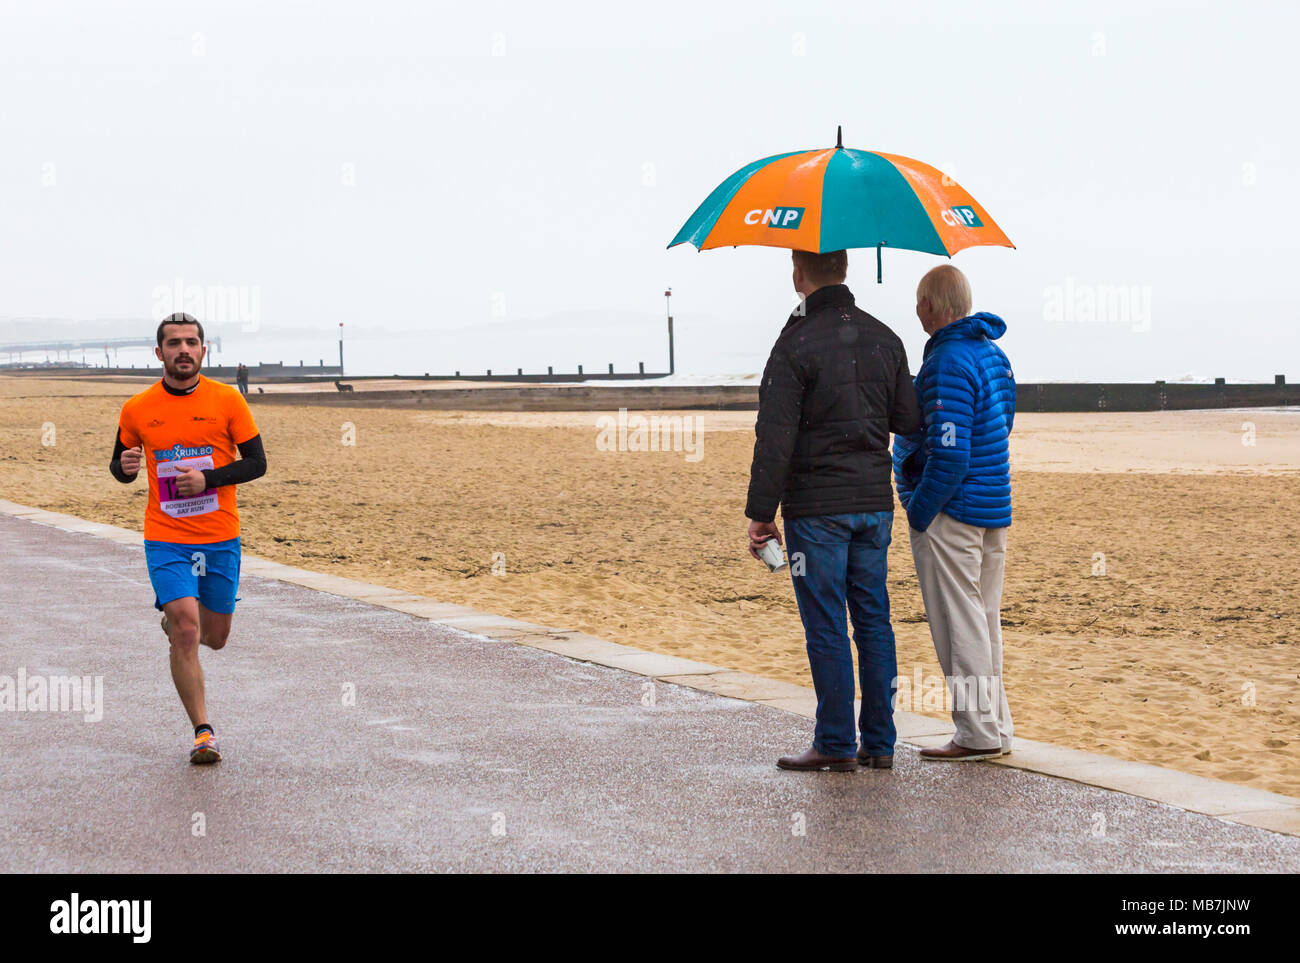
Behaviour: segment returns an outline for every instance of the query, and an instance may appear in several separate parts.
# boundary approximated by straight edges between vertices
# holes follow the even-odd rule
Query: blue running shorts
[[[150,579],[156,596],[155,607],[161,611],[166,603],[182,597],[196,597],[205,608],[215,613],[234,613],[238,587],[241,556],[240,537],[224,541],[202,544],[190,544],[145,540],[144,547]]]

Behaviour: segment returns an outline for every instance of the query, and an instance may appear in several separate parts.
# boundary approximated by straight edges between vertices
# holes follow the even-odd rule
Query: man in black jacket
[[[857,307],[846,284],[847,254],[843,251],[821,254],[793,251],[793,283],[804,300],[788,320],[771,353],[760,387],[756,437],[746,511],[752,555],[770,538],[783,538],[774,521],[779,504],[785,516],[790,566],[818,701],[813,747],[801,755],[780,758],[777,765],[785,769],[850,771],[858,766],[890,769],[896,735],[891,714],[897,669],[886,582],[888,544],[891,539],[894,503],[889,434],[920,431],[922,422],[903,344],[889,327]],[[853,622],[862,694],[860,750],[855,735],[853,713],[855,689],[845,610]]]

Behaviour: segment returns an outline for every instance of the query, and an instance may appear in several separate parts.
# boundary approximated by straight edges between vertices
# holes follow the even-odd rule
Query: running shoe
[[[207,764],[219,762],[222,758],[214,734],[208,730],[203,730],[194,740],[194,744],[190,754],[190,763],[195,764]]]

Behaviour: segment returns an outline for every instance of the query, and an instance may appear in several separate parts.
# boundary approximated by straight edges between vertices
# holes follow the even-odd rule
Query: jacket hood
[[[987,312],[979,312],[959,320],[948,326],[948,330],[954,330],[954,336],[977,338],[983,336],[991,340],[997,340],[1005,333],[1007,326],[1004,320],[997,315]]]
[[[1004,334],[1007,328],[1005,321],[997,315],[987,312],[979,312],[947,325],[932,336],[926,346],[926,355],[935,344],[952,339],[973,339],[986,338],[996,340]]]

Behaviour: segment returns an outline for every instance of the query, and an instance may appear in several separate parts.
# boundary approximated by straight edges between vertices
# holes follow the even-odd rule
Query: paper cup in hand
[[[772,537],[765,541],[759,551],[760,557],[773,573],[785,567],[786,563],[781,545],[776,538]]]

